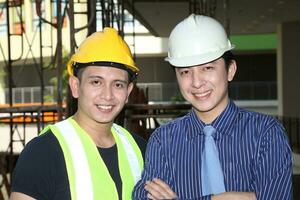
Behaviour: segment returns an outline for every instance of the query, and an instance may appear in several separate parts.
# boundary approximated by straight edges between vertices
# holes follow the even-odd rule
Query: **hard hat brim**
[[[77,76],[78,71],[83,68],[85,68],[89,66],[106,67],[112,67],[124,70],[128,73],[130,80],[130,82],[134,81],[137,77],[139,72],[132,70],[131,66],[128,66],[121,63],[111,62],[105,62],[101,61],[99,62],[82,63],[70,62],[68,63],[67,68],[68,72],[70,76]]]
[[[227,51],[229,51],[235,48],[235,45],[231,45],[229,48],[221,49],[212,53],[213,52],[208,52],[208,53],[190,56],[180,57],[176,58],[168,57],[165,58],[165,61],[168,61],[172,66],[177,67],[187,67],[199,65],[211,62],[219,58]]]

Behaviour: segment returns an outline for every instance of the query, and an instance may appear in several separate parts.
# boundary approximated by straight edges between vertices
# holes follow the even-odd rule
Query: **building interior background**
[[[116,121],[147,139],[155,128],[168,121],[185,113],[190,109],[190,105],[184,101],[179,92],[173,68],[164,59],[167,55],[167,44],[169,33],[176,24],[191,13],[209,15],[220,21],[224,26],[232,42],[237,47],[233,50],[238,66],[238,73],[228,87],[230,96],[239,106],[278,117],[285,127],[294,153],[294,188],[300,185],[300,78],[300,65],[298,59],[300,55],[300,1],[296,0],[243,0],[237,1],[225,0],[39,0],[0,0],[0,190],[0,199],[8,199],[11,172],[18,156],[26,143],[35,137],[42,128],[66,117],[67,86],[66,81],[66,63],[83,39],[92,33],[101,30],[106,26],[115,27],[128,43],[138,66],[141,70],[133,93],[128,103]],[[300,195],[294,192],[294,199],[300,199]]]

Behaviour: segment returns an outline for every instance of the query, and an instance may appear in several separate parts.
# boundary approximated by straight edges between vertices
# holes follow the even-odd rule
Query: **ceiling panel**
[[[225,19],[229,19],[229,29],[231,34],[251,34],[272,33],[276,32],[277,23],[291,21],[300,21],[300,0],[234,0],[228,1],[229,8],[224,13],[224,0],[217,0],[217,6],[215,18],[217,18],[221,23],[225,24]],[[163,37],[167,37],[174,26],[185,17],[189,15],[189,1],[183,0],[136,0],[134,4],[137,12],[142,15],[144,20],[152,27],[159,36]]]

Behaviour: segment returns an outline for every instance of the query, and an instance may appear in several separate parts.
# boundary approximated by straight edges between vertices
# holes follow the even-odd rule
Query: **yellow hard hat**
[[[126,70],[131,74],[137,75],[140,69],[136,66],[129,48],[125,41],[121,38],[116,29],[107,27],[102,31],[96,32],[91,35],[85,39],[79,47],[74,55],[72,56],[67,65],[67,70],[69,75],[74,75],[74,68],[77,64],[86,66],[90,65],[109,66],[120,68]]]

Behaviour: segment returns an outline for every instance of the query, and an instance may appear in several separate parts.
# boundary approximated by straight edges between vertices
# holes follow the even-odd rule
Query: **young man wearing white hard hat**
[[[154,194],[159,194],[161,199],[170,199],[174,198],[183,199],[257,199],[261,200],[278,199],[282,200],[292,199],[292,159],[291,150],[283,127],[275,118],[239,108],[228,96],[228,82],[232,81],[237,69],[236,63],[231,52],[234,47],[228,39],[224,29],[219,22],[209,17],[198,15],[191,15],[176,26],[170,34],[168,56],[166,60],[174,66],[180,90],[184,98],[192,104],[192,110],[185,116],[174,120],[160,127],[154,132],[149,140],[145,160],[145,166],[141,179],[135,187],[133,195],[134,199],[143,199]],[[160,182],[156,178],[163,180],[166,184]]]
[[[133,60],[128,46],[115,29],[106,27],[103,31],[94,33],[83,41],[76,53],[72,56],[67,66],[69,76],[69,83],[73,97],[78,99],[78,108],[76,113],[71,117],[48,127],[43,130],[42,134],[31,141],[25,148],[20,156],[13,175],[11,200],[39,199],[64,200],[70,199],[75,200],[129,200],[135,183],[139,180],[143,166],[143,159],[142,155],[146,145],[144,140],[130,133],[122,127],[113,122],[125,104],[133,87],[133,82],[139,71]]]

